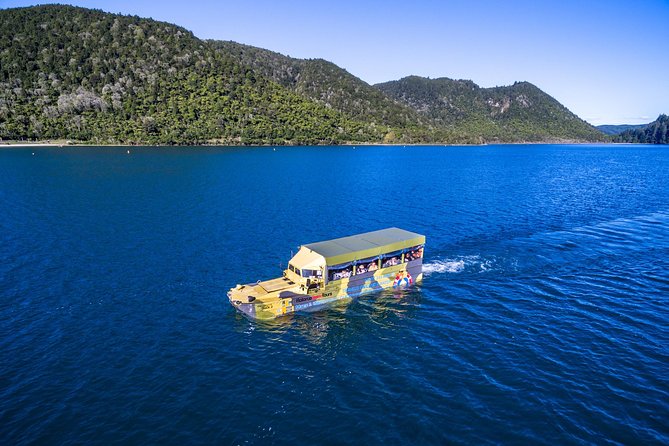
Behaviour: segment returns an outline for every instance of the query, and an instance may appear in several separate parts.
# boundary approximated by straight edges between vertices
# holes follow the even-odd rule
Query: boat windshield
[[[302,269],[301,272],[302,277],[308,277],[321,276],[321,271],[319,270]]]

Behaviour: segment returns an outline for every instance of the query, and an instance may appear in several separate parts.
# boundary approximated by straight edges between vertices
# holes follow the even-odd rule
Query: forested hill
[[[669,116],[662,114],[653,122],[644,126],[639,129],[630,129],[623,132],[615,137],[614,141],[618,142],[635,143],[660,144],[669,144]]]
[[[33,140],[66,139],[96,143],[179,144],[215,143],[228,144],[308,144],[360,142],[447,143],[501,141],[596,140],[602,137],[553,100],[549,107],[535,107],[546,94],[528,84],[516,84],[505,93],[462,96],[455,90],[452,98],[441,99],[457,105],[458,113],[439,112],[437,107],[428,110],[387,88],[374,88],[332,63],[322,60],[298,60],[269,51],[231,42],[205,41],[197,38],[188,30],[168,23],[69,6],[49,5],[0,10],[0,140]],[[412,91],[416,98],[428,94]]]
[[[380,140],[386,132],[303,97],[259,75],[236,59],[195,38],[191,32],[167,23],[75,7],[50,5],[0,11],[0,139],[46,139],[63,138],[100,143],[144,143],[185,144],[209,142],[234,143],[312,143]]]
[[[498,140],[502,141],[571,140],[604,140],[602,133],[572,113],[556,100],[535,86],[527,82],[518,82],[511,86],[483,88],[468,80],[454,80],[446,78],[428,79],[416,76],[411,76],[399,80],[375,85],[390,97],[407,105],[434,121],[439,126],[451,129],[460,134],[468,134],[479,135],[485,141]]]
[[[361,120],[401,127],[426,124],[420,115],[410,108],[394,101],[378,90],[334,64],[322,59],[312,59],[308,60],[291,58],[272,51],[228,41],[210,41],[216,48],[245,65],[250,67],[257,73],[278,83],[291,90],[334,109],[339,110]]]

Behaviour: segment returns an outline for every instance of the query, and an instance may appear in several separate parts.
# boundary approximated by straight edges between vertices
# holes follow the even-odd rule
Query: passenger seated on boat
[[[368,271],[365,265],[361,264],[356,266],[356,274],[362,274],[367,272]]]
[[[386,268],[385,267],[393,266],[399,264],[399,257],[392,257],[390,258],[385,260],[382,266],[382,267]]]
[[[374,271],[378,270],[378,264],[376,261],[368,264],[367,267],[368,271]]]
[[[405,253],[405,261],[409,261],[416,260],[422,258],[422,252],[423,248],[421,247],[422,248],[412,249],[412,250]]]
[[[335,272],[334,272],[331,280],[337,280],[350,277],[352,273],[352,268],[348,268],[343,270]]]

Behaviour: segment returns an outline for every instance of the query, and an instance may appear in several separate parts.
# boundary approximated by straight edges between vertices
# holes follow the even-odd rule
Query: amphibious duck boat
[[[235,308],[251,318],[260,319],[270,319],[297,311],[311,309],[341,299],[352,297],[382,289],[406,286],[422,279],[422,261],[426,236],[396,228],[380,230],[301,246],[284,271],[282,277],[250,284],[238,285],[228,291],[228,298]]]

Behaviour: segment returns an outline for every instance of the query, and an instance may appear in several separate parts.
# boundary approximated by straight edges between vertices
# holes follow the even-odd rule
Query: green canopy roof
[[[326,260],[327,265],[334,265],[376,256],[385,253],[424,244],[426,236],[397,228],[388,228],[386,229],[326,241],[303,245],[305,247],[323,256]]]

